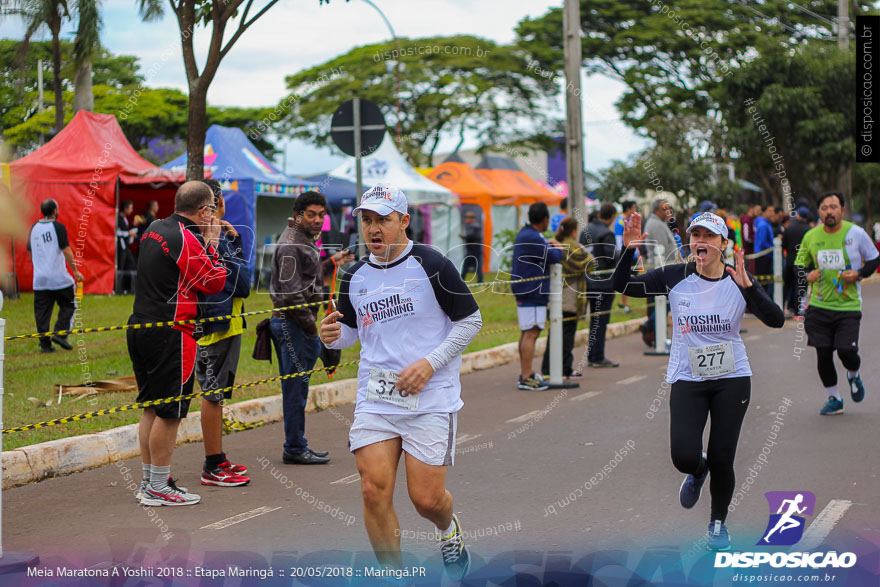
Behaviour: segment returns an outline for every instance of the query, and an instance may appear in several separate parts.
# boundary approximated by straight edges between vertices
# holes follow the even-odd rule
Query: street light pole
[[[565,0],[563,19],[564,66],[566,86],[566,150],[568,193],[568,211],[578,222],[579,233],[586,225],[586,206],[584,198],[583,163],[583,132],[580,76],[581,72],[582,54],[580,32],[580,11],[579,0]]]
[[[399,137],[401,133],[401,110],[400,87],[400,58],[399,41],[390,22],[380,8],[370,0],[362,0],[372,7],[378,12],[388,28],[391,34],[394,44],[397,56],[395,60],[395,93],[397,102],[396,125],[396,137]]]

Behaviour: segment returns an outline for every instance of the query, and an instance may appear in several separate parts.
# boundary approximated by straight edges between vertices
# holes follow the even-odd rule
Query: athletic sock
[[[142,473],[143,475],[142,480],[147,483],[151,482],[150,481],[151,473],[151,464],[142,463]]]
[[[847,371],[847,375],[850,379],[854,379],[858,377],[859,377],[859,371],[854,372],[850,371]]]
[[[840,394],[838,390],[838,386],[836,385],[830,387],[826,387],[825,390],[826,397],[834,397],[839,400],[842,399]]]
[[[227,460],[225,454],[221,452],[217,454],[211,455],[207,455],[206,458],[204,467],[205,471],[210,472],[217,468],[220,464]]]
[[[440,536],[444,539],[450,537],[454,533],[455,529],[455,524],[454,519],[450,522],[450,527],[444,532],[445,531],[440,531]],[[440,530],[439,527],[438,530]]]
[[[170,465],[164,466],[151,465],[150,478],[150,485],[151,489],[158,491],[167,487],[167,481],[170,475]]]

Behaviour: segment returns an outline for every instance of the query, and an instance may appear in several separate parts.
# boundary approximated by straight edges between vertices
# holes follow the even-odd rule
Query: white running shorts
[[[352,453],[365,446],[397,437],[402,438],[402,447],[404,451],[425,464],[436,466],[450,466],[454,464],[455,441],[457,426],[457,413],[378,414],[374,413],[361,412],[356,414],[350,432],[350,449]]]
[[[517,311],[519,327],[521,331],[530,330],[536,326],[540,329],[544,329],[546,320],[547,310],[547,306],[517,306]]]

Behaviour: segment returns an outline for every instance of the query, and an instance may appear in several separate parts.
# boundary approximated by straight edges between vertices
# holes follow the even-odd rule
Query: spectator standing
[[[68,330],[72,327],[75,310],[74,283],[83,281],[83,277],[78,269],[70,247],[66,227],[58,221],[58,205],[52,198],[42,201],[40,209],[43,217],[31,227],[27,248],[31,254],[34,270],[33,276],[34,310],[37,332],[49,332],[52,314],[56,302],[59,307],[55,330]],[[72,350],[72,346],[65,336],[40,337],[40,352],[50,353],[55,351],[52,342],[67,350]],[[68,273],[65,263],[69,264],[73,273],[73,277]]]
[[[635,212],[638,204],[632,200],[626,200],[621,203],[622,208],[622,212],[617,218],[614,224],[614,233],[616,244],[616,248],[618,256],[622,248],[623,235],[626,225],[633,212]],[[618,306],[622,308],[626,314],[631,313],[627,296],[621,294]],[[635,256],[638,257],[638,251],[636,251]]]
[[[789,315],[801,315],[804,296],[799,294],[806,288],[805,274],[799,277],[794,262],[805,234],[811,229],[808,220],[811,211],[805,207],[799,207],[782,235],[782,246],[785,257],[785,264],[783,278],[784,295],[783,299],[788,309]]]
[[[578,318],[585,313],[587,296],[586,271],[594,266],[593,258],[586,248],[577,241],[578,227],[576,219],[569,217],[562,220],[555,236],[563,251],[562,266],[563,275],[562,306],[562,364],[563,376],[567,379],[582,379],[582,373],[574,369],[573,354]],[[548,341],[542,363],[542,373],[546,374],[550,373],[550,346]]]
[[[551,217],[549,229],[554,233],[556,233],[562,220],[568,216],[568,203],[567,198],[563,198],[560,203],[560,213],[555,214]]]
[[[179,187],[175,196],[175,211],[169,218],[153,223],[142,239],[138,265],[141,282],[135,294],[129,325],[195,319],[198,315],[198,294],[212,295],[222,291],[226,280],[226,270],[217,253],[221,226],[214,217],[213,192],[201,181],[188,181]],[[127,331],[127,345],[139,391],[136,402],[173,398],[193,393],[197,341],[193,338],[194,326],[190,324],[181,325],[131,329]],[[138,432],[144,478],[137,496],[143,506],[184,506],[199,503],[200,496],[177,487],[170,475],[171,462],[181,419],[187,416],[190,400],[178,400],[145,408],[141,417]]]
[[[763,211],[763,213],[754,220],[754,228],[755,236],[754,241],[755,255],[768,249],[772,249],[774,241],[774,237],[772,225],[772,220],[776,217],[775,209],[768,205]],[[770,297],[773,298],[773,282],[769,280],[773,273],[773,252],[754,259],[755,263],[755,274],[759,279],[761,284]]]
[[[138,215],[135,217],[134,224],[138,229],[138,234],[137,236],[138,242],[150,225],[154,221],[158,218],[159,206],[157,200],[151,200],[147,205],[145,210],[142,215]]]
[[[221,219],[225,216],[225,203],[220,185],[215,179],[202,180],[213,190],[215,207],[214,216],[220,225],[220,234],[216,251],[227,272],[225,283],[222,292],[204,298],[205,317],[214,318],[243,313],[244,309],[244,298],[249,297],[251,275],[243,255],[242,237],[229,222]],[[239,316],[200,324],[198,328],[202,335],[198,341],[198,352],[196,366],[196,376],[202,391],[218,390],[233,386],[239,360],[242,335],[245,325],[244,318]],[[205,454],[205,460],[200,481],[202,485],[227,487],[242,486],[249,483],[250,479],[246,477],[247,467],[229,461],[222,449],[223,402],[232,396],[231,390],[201,397],[201,424]]]
[[[666,199],[657,199],[652,206],[652,214],[646,222],[645,231],[648,235],[647,252],[647,263],[653,266],[673,262],[676,255],[677,244],[669,225],[669,220],[674,214],[672,207]],[[663,247],[663,258],[658,255],[658,245]]]
[[[610,320],[610,312],[613,307],[614,292],[610,273],[614,270],[618,259],[615,235],[610,228],[614,221],[616,211],[611,203],[603,203],[599,209],[597,217],[586,227],[581,236],[581,243],[586,246],[595,259],[595,270],[599,272],[597,276],[588,279],[588,298],[590,309],[590,335],[588,345],[588,366],[596,368],[618,367],[619,363],[609,360],[605,355],[605,342],[607,327]]]
[[[519,326],[521,333],[519,341],[519,351],[521,371],[518,384],[519,389],[537,391],[550,389],[541,376],[534,373],[532,369],[536,341],[541,331],[545,326],[549,296],[549,279],[539,279],[532,281],[512,283],[510,288],[516,299]],[[542,233],[548,228],[550,219],[546,203],[538,202],[530,206],[528,212],[529,223],[520,230],[514,242],[511,281],[545,276],[549,276],[549,265],[561,262],[562,254],[558,241],[554,239],[548,242]]]
[[[760,204],[755,204],[748,208],[746,214],[741,216],[742,230],[742,237],[744,254],[748,255],[755,252],[754,243],[754,220],[762,214],[763,208]]]
[[[323,301],[323,273],[332,269],[332,260],[341,263],[351,261],[354,255],[342,250],[321,262],[315,241],[320,235],[326,213],[326,197],[318,192],[310,191],[299,195],[294,204],[294,215],[281,235],[274,252],[270,285],[270,295],[275,308]],[[273,313],[270,322],[270,330],[279,365],[279,372],[281,376],[312,370],[321,351],[316,322],[318,308],[312,307]],[[305,408],[308,397],[310,374],[281,380],[285,439],[282,457],[284,464],[324,464],[329,462],[328,452],[311,450],[305,437]]]
[[[677,242],[669,226],[668,219],[674,215],[674,211],[668,201],[661,199],[657,199],[652,206],[652,213],[645,224],[645,231],[648,236],[646,244],[647,252],[647,263],[652,267],[678,261],[679,255],[675,252],[677,248]],[[649,346],[654,346],[655,329],[654,316],[654,295],[647,295],[646,312],[649,318],[640,328],[644,342]],[[660,246],[663,250],[663,257],[659,255]]]
[[[462,279],[466,279],[467,275],[473,266],[476,273],[477,279],[477,283],[483,283],[483,232],[482,225],[478,222],[476,212],[469,210],[465,214],[465,219],[464,232],[460,235],[465,243],[465,251],[466,255],[463,264],[461,274]]]
[[[138,230],[129,223],[128,218],[133,212],[133,203],[127,199],[120,203],[120,207],[117,217],[116,235],[117,245],[116,259],[118,272],[123,272],[117,274],[117,288],[115,293],[131,293],[134,280],[134,272],[136,268],[136,262],[130,246],[138,234]]]

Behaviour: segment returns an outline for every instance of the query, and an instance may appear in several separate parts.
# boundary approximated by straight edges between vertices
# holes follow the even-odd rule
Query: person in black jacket
[[[589,278],[587,288],[590,307],[590,334],[588,346],[588,363],[590,367],[599,368],[618,367],[619,363],[609,360],[605,355],[605,341],[607,326],[610,320],[610,312],[613,306],[614,292],[611,280],[611,273],[616,265],[616,238],[610,227],[616,216],[616,209],[611,203],[603,203],[599,210],[598,216],[590,222],[581,234],[580,241],[596,259],[596,270],[598,274]]]
[[[804,236],[811,228],[808,220],[811,211],[805,207],[797,207],[796,214],[782,234],[782,245],[785,255],[785,266],[783,276],[783,287],[784,291],[783,300],[791,314],[802,315],[803,296],[798,293],[805,290],[806,282],[805,274],[798,277],[794,262],[799,248]],[[802,287],[798,287],[799,281],[802,282]]]
[[[225,203],[220,185],[215,179],[203,180],[213,190],[215,206],[214,215],[222,227],[217,249],[220,259],[226,267],[227,273],[223,290],[202,300],[204,311],[203,317],[216,317],[240,314],[244,311],[243,299],[249,296],[251,275],[244,256],[241,236],[229,222],[222,219],[225,214]],[[246,325],[243,316],[199,324],[200,334],[196,365],[196,376],[202,391],[218,390],[233,386],[240,355],[242,334]],[[222,448],[222,408],[224,400],[231,398],[231,390],[201,397],[201,425],[206,456],[200,481],[202,485],[229,487],[246,485],[251,480],[245,476],[247,467],[229,462]]]

